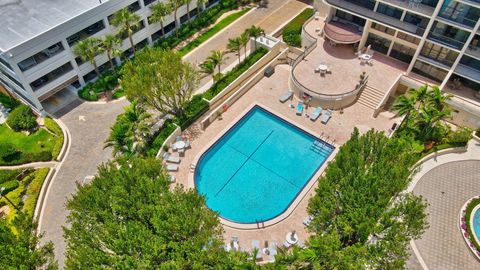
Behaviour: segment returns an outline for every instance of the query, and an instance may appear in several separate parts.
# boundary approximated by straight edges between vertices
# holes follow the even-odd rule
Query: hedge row
[[[238,65],[234,67],[231,71],[227,72],[223,77],[213,84],[211,88],[204,93],[204,99],[211,100],[224,89],[229,85],[236,79],[253,65],[266,54],[268,53],[268,50],[264,48],[259,48],[254,52],[252,53]]]
[[[5,107],[13,110],[15,108],[21,104],[19,101],[1,92],[0,93],[0,103]]]
[[[204,100],[202,95],[199,94],[192,97],[192,98],[189,102],[185,107],[184,115],[180,118],[176,117],[174,121],[175,121],[176,124],[180,126],[183,131],[187,128],[194,122],[199,118],[200,118],[202,114],[209,110],[209,105],[208,101]]]
[[[37,201],[41,188],[46,177],[50,169],[46,168],[42,168],[37,170],[36,170],[34,174],[33,173],[33,178],[27,188],[26,193],[26,198],[24,202],[23,209],[23,211],[29,215],[29,216],[33,216],[33,214]]]
[[[308,8],[298,15],[287,24],[284,28],[282,34],[283,41],[289,45],[295,47],[302,47],[302,41],[301,36],[302,28],[304,24],[314,13],[314,9]]]

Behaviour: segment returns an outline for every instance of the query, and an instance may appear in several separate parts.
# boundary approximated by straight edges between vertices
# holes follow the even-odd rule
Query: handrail
[[[318,39],[312,36],[306,31],[305,26],[313,20],[314,16],[312,15],[304,24],[302,27],[302,34],[301,32],[302,42],[304,37],[309,44],[305,46],[304,52],[299,55],[294,61],[292,65],[291,73],[291,77],[294,84],[304,92],[310,94],[308,95],[316,96],[325,100],[335,100],[344,98],[349,96],[356,95],[360,90],[364,88],[368,81],[368,76],[360,83],[358,87],[349,92],[341,94],[327,94],[319,93],[308,88],[298,81],[295,76],[294,71],[296,67],[313,49],[317,47],[317,43]]]

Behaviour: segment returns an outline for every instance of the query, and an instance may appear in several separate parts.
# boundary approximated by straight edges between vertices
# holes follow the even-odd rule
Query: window
[[[399,9],[382,3],[379,3],[376,12],[387,15],[388,16],[399,19],[401,18],[403,12]]]
[[[59,42],[41,51],[30,57],[29,57],[18,63],[18,68],[19,66],[20,70],[25,71],[31,68],[52,57],[65,50],[61,42]]]
[[[458,56],[458,53],[447,48],[439,45],[434,44],[430,42],[425,42],[425,43],[420,53],[420,55],[438,62],[448,66],[451,66]]]
[[[11,66],[6,60],[1,57],[0,58],[0,63],[1,63],[9,69],[13,71],[12,67]]]
[[[373,22],[371,26],[373,28],[381,32],[383,32],[393,36],[395,34],[395,30],[393,29],[374,22]]]
[[[438,82],[442,82],[446,76],[448,72],[444,70],[431,65],[420,61],[416,61],[416,62],[413,69],[414,72],[427,78],[429,78]]]
[[[389,47],[392,41],[382,37],[381,37],[372,33],[369,33],[366,43],[367,47],[370,44],[372,49],[381,53],[386,54],[387,54]]]
[[[403,20],[405,22],[413,25],[417,27],[415,33],[419,35],[423,35],[423,33],[424,33],[429,21],[429,18],[425,17],[415,14],[408,12],[407,12]]]
[[[91,36],[105,28],[105,26],[102,20],[99,21],[68,37],[67,38],[67,43],[72,47],[79,41]]]
[[[68,62],[63,65],[47,74],[30,83],[30,85],[34,91],[35,91],[42,87],[51,82],[70,71],[74,69],[73,68],[70,62]]]
[[[399,31],[398,33],[397,31],[397,38],[404,40],[411,43],[419,45],[418,44],[420,43],[420,39],[418,38],[407,34]]]
[[[445,1],[444,5],[439,13],[439,17],[455,22],[471,27],[474,27],[477,21],[480,16],[480,9],[476,8],[472,6],[461,3],[457,1]]]
[[[22,83],[21,83],[15,78],[6,72],[4,72],[0,70],[2,74],[6,76],[9,80],[16,84],[17,86],[18,87],[23,89],[23,87]]]
[[[394,44],[391,51],[390,56],[401,61],[406,63],[410,63],[413,58],[413,56],[415,53],[416,49],[412,48],[396,43],[394,43]]]
[[[460,61],[461,64],[473,69],[479,70],[480,72],[480,60],[475,59],[466,55],[462,57]]]
[[[462,30],[453,26],[442,23],[437,21],[433,26],[431,31],[429,34],[429,38],[438,42],[449,46],[457,49],[461,49],[470,34],[466,31]]]
[[[366,22],[366,20],[359,17],[353,15],[349,13],[339,10],[337,10],[336,13],[336,17],[340,18],[341,19],[355,24],[360,26],[364,26]]]
[[[350,2],[358,6],[371,10],[373,10],[375,6],[375,0],[346,0],[344,1]]]
[[[147,6],[156,1],[157,0],[143,0],[144,2],[144,6]]]

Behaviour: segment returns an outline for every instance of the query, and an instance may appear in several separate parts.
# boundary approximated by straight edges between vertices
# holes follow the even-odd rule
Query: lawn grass
[[[183,56],[187,54],[195,48],[199,46],[220,31],[232,23],[245,14],[251,9],[249,8],[245,8],[245,9],[229,15],[216,24],[211,28],[192,41],[184,47],[182,49],[178,50],[179,56]]]
[[[0,165],[8,165],[21,164],[36,161],[46,161],[52,159],[52,151],[58,139],[56,136],[50,133],[45,129],[41,128],[28,136],[21,132],[16,132],[12,130],[4,124],[0,126],[0,141],[13,144],[20,153],[8,161],[0,159]]]

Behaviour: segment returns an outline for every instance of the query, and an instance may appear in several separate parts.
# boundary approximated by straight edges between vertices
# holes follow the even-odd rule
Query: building
[[[77,42],[91,36],[102,37],[107,34],[115,34],[118,30],[110,22],[112,14],[121,9],[127,7],[133,12],[137,13],[141,18],[133,36],[134,45],[138,50],[148,44],[150,45],[162,36],[161,28],[159,23],[149,23],[151,12],[149,6],[156,2],[155,0],[6,0],[0,4],[0,22],[2,29],[0,33],[0,83],[8,90],[24,102],[30,105],[37,113],[44,114],[42,102],[56,93],[70,87],[78,88],[95,79],[96,75],[91,64],[84,62],[73,54],[72,49]],[[96,60],[101,71],[109,68],[107,55],[98,55]],[[129,57],[133,52],[127,37],[120,48],[124,57]],[[175,28],[173,13],[165,19],[164,27],[167,34]],[[178,11],[177,18],[180,24],[186,22],[188,18],[186,6],[182,6]],[[193,18],[198,12],[195,0],[190,5],[190,14]],[[220,0],[210,0],[206,4],[208,8]],[[120,61],[119,57],[116,62]]]
[[[416,74],[434,82],[440,86],[442,90],[451,92],[458,97],[452,104],[455,109],[461,109],[464,113],[473,115],[475,119],[468,119],[467,115],[463,116],[466,125],[480,127],[480,19],[480,0],[322,0],[328,6],[326,23],[324,30],[327,39],[335,43],[350,43],[361,48],[369,46],[378,53],[384,54],[403,62],[409,64],[406,75]],[[348,30],[349,35],[338,35],[338,26]]]

